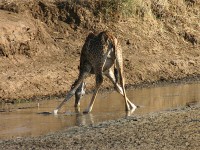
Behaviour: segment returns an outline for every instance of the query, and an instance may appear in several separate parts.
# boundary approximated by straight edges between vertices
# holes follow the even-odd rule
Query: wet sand
[[[23,150],[31,149],[116,149],[174,149],[188,149],[192,149],[196,150],[200,148],[200,104],[198,103],[196,104],[190,103],[185,106],[177,108],[172,110],[163,111],[155,113],[151,113],[144,115],[134,115],[117,120],[113,121],[109,121],[101,123],[94,125],[90,125],[79,127],[75,127],[57,132],[51,133],[47,135],[31,138],[24,138],[0,141],[0,149],[25,149]]]

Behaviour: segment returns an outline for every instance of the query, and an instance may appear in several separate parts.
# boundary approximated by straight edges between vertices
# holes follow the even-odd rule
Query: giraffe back
[[[84,64],[86,62],[91,65],[93,69],[98,69],[96,66],[102,67],[104,63],[107,56],[109,50],[114,51],[112,52],[114,53],[110,54],[110,58],[113,59],[113,63],[115,59],[115,42],[116,38],[109,32],[105,31],[102,32],[101,32],[97,35],[93,34],[95,33],[90,33],[87,37],[85,41],[84,45],[82,49],[81,56],[80,66]],[[109,66],[105,69],[107,69],[111,66]]]

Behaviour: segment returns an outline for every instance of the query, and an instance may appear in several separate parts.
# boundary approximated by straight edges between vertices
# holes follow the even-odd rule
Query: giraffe
[[[134,111],[137,107],[127,98],[124,85],[123,70],[123,65],[122,50],[120,44],[115,36],[111,33],[107,31],[103,31],[96,35],[95,34],[91,32],[87,37],[81,51],[80,62],[79,73],[78,78],[72,85],[70,90],[67,94],[65,98],[58,107],[54,110],[54,114],[57,114],[58,111],[64,104],[66,102],[74,95],[75,95],[75,107],[79,106],[81,96],[84,94],[84,90],[85,86],[84,79],[85,79],[92,74],[95,74],[96,83],[93,95],[89,104],[89,105],[83,113],[87,113],[91,112],[95,101],[96,96],[100,87],[103,82],[103,75],[104,75],[109,78],[114,85],[116,90],[124,97],[125,103],[125,108],[128,112],[129,110]],[[113,72],[114,69],[114,74]]]

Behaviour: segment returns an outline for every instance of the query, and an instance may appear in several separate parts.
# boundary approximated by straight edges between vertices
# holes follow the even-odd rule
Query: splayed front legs
[[[71,90],[68,92],[65,98],[61,103],[53,112],[54,114],[58,114],[57,113],[59,110],[64,104],[66,102],[69,100],[70,100],[70,99],[75,93],[75,91],[77,95],[79,91],[80,90],[76,90],[80,88],[80,86],[83,86],[84,82],[83,84],[83,80],[87,77],[89,73],[87,73],[91,70],[87,71],[82,73],[81,72],[78,79],[76,80],[72,86]],[[76,101],[75,100],[75,105],[79,103],[80,99]]]
[[[127,111],[131,110],[132,112],[138,107],[135,105],[128,99],[126,95],[124,95],[125,91],[124,93],[125,89],[123,90],[121,86],[117,83],[116,82],[115,76],[114,75],[111,69],[109,70],[104,74],[111,80],[111,81],[114,85],[117,91],[118,92],[124,97],[125,101],[125,107]]]
[[[53,112],[54,114],[58,114],[57,113],[59,110],[64,104],[66,102],[69,100],[70,100],[70,98],[74,95],[76,90],[80,84],[81,83],[77,84],[77,87],[75,87],[69,91],[65,98],[61,103]]]

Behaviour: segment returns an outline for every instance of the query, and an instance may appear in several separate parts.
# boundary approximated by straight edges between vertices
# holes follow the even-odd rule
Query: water
[[[76,112],[73,106],[74,99],[64,105],[57,116],[52,114],[48,114],[48,112],[52,112],[63,99],[55,99],[43,101],[39,103],[39,108],[37,102],[33,103],[25,103],[13,105],[9,104],[0,105],[0,110],[5,109],[9,111],[0,113],[0,139],[6,139],[23,137],[28,136],[36,136],[45,134],[63,129],[74,126],[80,126],[90,124],[94,124],[99,122],[121,118],[126,116],[125,107],[124,101],[122,96],[116,92],[98,94],[97,98],[94,105],[93,110],[90,114],[83,114]],[[200,82],[196,83],[190,84],[173,85],[161,87],[147,88],[128,90],[127,95],[132,102],[137,105],[141,106],[132,115],[138,114],[142,114],[164,110],[171,108],[185,105],[189,102],[200,101]],[[81,102],[81,112],[86,108],[89,102],[92,95],[90,94],[84,96]]]

